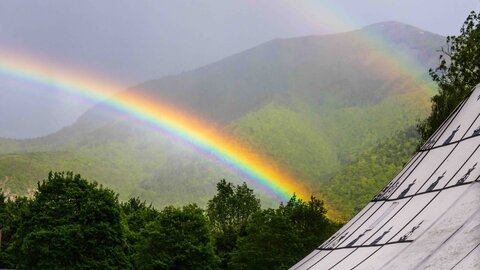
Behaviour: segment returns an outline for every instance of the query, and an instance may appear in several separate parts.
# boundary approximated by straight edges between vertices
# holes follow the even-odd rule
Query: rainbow
[[[254,6],[264,10],[262,14],[269,15],[274,7],[281,6],[282,10],[289,13],[286,16],[289,20],[297,24],[308,25],[312,29],[318,31],[337,34],[341,32],[354,31],[355,39],[358,45],[374,48],[372,54],[368,55],[371,61],[378,61],[377,72],[387,77],[392,74],[401,75],[409,79],[420,92],[426,93],[430,96],[436,92],[436,88],[428,79],[424,78],[426,71],[424,67],[415,59],[403,52],[395,51],[388,48],[396,48],[394,43],[386,39],[377,33],[372,31],[355,31],[366,24],[358,19],[352,14],[346,12],[341,6],[330,0],[306,0],[302,1],[282,0],[264,3],[260,5],[254,0],[247,0],[248,5]]]
[[[307,199],[310,194],[307,189],[272,161],[256,152],[229,135],[219,131],[214,125],[192,116],[182,110],[171,105],[157,101],[153,102],[144,97],[124,92],[117,94],[121,88],[112,83],[96,79],[90,74],[86,74],[80,71],[71,69],[69,74],[61,67],[55,68],[47,61],[34,61],[30,58],[21,58],[22,54],[6,53],[2,51],[2,57],[0,61],[0,73],[19,80],[42,84],[53,87],[91,101],[96,102],[100,101],[117,111],[134,117],[157,128],[186,143],[191,145],[205,155],[225,165],[257,187],[261,187],[283,200],[287,200],[294,192],[301,198]],[[289,12],[288,16],[297,23],[310,25],[314,29],[336,32],[348,31],[358,28],[361,23],[350,14],[346,14],[341,8],[330,1],[285,1],[275,1],[275,5],[283,5],[284,10]],[[385,75],[392,74],[403,75],[411,80],[419,91],[431,95],[434,91],[432,85],[421,78],[420,74],[424,73],[421,65],[407,55],[388,50],[391,44],[375,33],[359,34],[355,40],[367,46],[372,46],[378,49],[370,57],[381,64],[377,66],[380,73]],[[269,14],[270,7],[260,5],[256,1],[248,0],[247,4],[257,8],[265,8],[265,14]],[[49,63],[48,66],[40,63]]]
[[[77,72],[73,73],[68,73],[63,69],[45,65],[13,54],[2,53],[0,60],[0,74],[20,80],[50,86],[95,102],[101,102],[118,112],[131,116],[164,132],[175,138],[179,139],[183,142],[193,146],[203,154],[228,167],[237,174],[246,179],[252,184],[263,189],[283,201],[287,201],[294,193],[299,197],[305,199],[309,198],[309,191],[291,176],[280,168],[272,161],[264,157],[228,134],[221,132],[212,124],[190,115],[184,111],[169,104],[163,103],[157,100],[153,101],[128,91],[119,92],[120,88],[111,83],[92,80],[92,76]]]

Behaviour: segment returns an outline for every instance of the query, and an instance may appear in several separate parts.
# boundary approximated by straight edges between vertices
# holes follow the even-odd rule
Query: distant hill
[[[429,109],[429,97],[433,94],[418,85],[427,84],[427,70],[436,64],[437,50],[444,42],[444,37],[396,22],[387,22],[369,26],[356,31],[338,34],[273,40],[196,70],[144,83],[126,90],[171,103],[199,116],[208,119],[275,160],[282,166],[291,171],[317,195],[333,202],[342,201],[329,193],[336,192],[326,187],[331,178],[346,165],[374,146],[414,125],[415,121],[425,116]],[[223,177],[238,183],[242,180],[187,148],[172,142],[156,132],[137,126],[127,119],[107,113],[100,104],[84,114],[75,124],[47,137],[26,141],[0,140],[0,180],[9,181],[3,186],[11,192],[23,194],[50,170],[73,170],[115,189],[126,197],[139,196],[158,205],[192,202],[203,204],[213,194],[216,182]],[[383,55],[387,54],[394,59],[407,55],[421,64],[419,71],[411,70],[409,76],[385,65]],[[388,42],[373,46],[361,41],[377,34]]]

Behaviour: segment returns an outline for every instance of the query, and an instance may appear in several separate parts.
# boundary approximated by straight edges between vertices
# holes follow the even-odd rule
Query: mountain
[[[327,186],[333,176],[363,153],[397,133],[406,130],[427,114],[432,91],[428,90],[427,70],[436,64],[437,50],[444,42],[444,37],[396,22],[384,22],[355,31],[331,35],[313,36],[273,40],[193,71],[146,82],[126,90],[169,103],[208,120],[278,162],[280,166],[293,173],[315,194],[327,200],[335,196]],[[74,125],[46,137],[29,140],[0,140],[0,177],[3,188],[12,193],[24,194],[50,170],[72,170],[113,188],[126,197],[139,196],[158,205],[192,202],[203,204],[213,194],[216,182],[224,177],[236,183],[242,180],[215,163],[202,157],[187,147],[174,142],[154,130],[138,125],[124,117],[108,112],[102,103],[87,111]],[[418,62],[416,68],[407,71],[398,68],[392,63],[405,61],[407,57]],[[386,42],[371,43],[380,37]],[[272,202],[262,195],[267,204]],[[331,209],[342,209],[332,204]]]

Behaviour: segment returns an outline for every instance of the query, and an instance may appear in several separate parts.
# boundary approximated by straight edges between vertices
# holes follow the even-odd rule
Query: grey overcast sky
[[[70,1],[58,0],[27,1],[21,0],[0,0],[0,53],[12,50],[45,59],[61,66],[65,64],[113,80],[126,87],[144,81],[193,69],[275,38],[325,34],[357,29],[370,24],[383,21],[397,21],[410,24],[428,31],[444,35],[456,34],[469,11],[480,9],[480,0],[269,0],[183,0],[159,1],[95,0]],[[45,134],[75,120],[89,105],[61,96],[44,96],[48,91],[18,91],[19,83],[0,75],[0,136],[19,137],[28,137]],[[21,124],[32,127],[31,115],[47,114],[51,114],[52,123],[41,132],[15,131]],[[37,88],[35,85],[22,86],[24,88]],[[17,115],[18,108],[23,108],[21,115]],[[42,102],[41,109],[34,107]],[[51,104],[57,104],[56,109],[52,108]]]
[[[351,30],[373,23],[393,20],[410,24],[429,31],[444,35],[456,34],[469,11],[480,9],[480,0],[328,0],[241,0],[237,1],[223,0],[174,0],[168,1],[84,0],[80,1],[48,0],[37,1],[11,0],[0,0],[0,50],[14,48],[32,55],[49,59],[60,64],[65,63],[102,74],[127,85],[195,68],[275,38],[320,34]]]

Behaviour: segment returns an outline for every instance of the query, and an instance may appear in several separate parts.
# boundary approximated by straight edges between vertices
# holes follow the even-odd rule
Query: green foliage
[[[302,240],[302,252],[306,252],[311,251],[314,247],[318,246],[318,243],[323,241],[336,231],[338,225],[333,223],[326,217],[327,210],[324,207],[324,202],[312,196],[311,196],[310,200],[306,202],[298,198],[294,195],[286,205],[280,205],[278,211],[284,216],[288,216],[292,223],[291,228],[296,231]]]
[[[438,67],[434,69],[430,69],[430,74],[433,80],[437,83],[439,91],[432,99],[432,110],[430,115],[424,120],[417,125],[423,140],[427,140],[442,123],[461,101],[465,99],[471,91],[480,81],[480,15],[472,11],[465,21],[460,31],[460,35],[447,37],[446,42],[446,47],[442,49],[439,57],[440,63]]]
[[[198,155],[192,149],[170,142],[163,137],[151,131],[147,134],[140,132],[127,138],[114,138],[100,142],[96,134],[90,134],[77,141],[72,141],[60,147],[63,150],[47,149],[43,150],[33,147],[30,151],[6,154],[0,154],[0,186],[8,194],[31,196],[36,187],[36,182],[41,179],[53,168],[59,171],[72,171],[81,172],[82,176],[100,183],[118,192],[121,200],[127,200],[131,197],[139,197],[150,202],[156,207],[163,207],[167,205],[181,206],[186,202],[197,202],[204,207],[215,191],[215,183],[212,179],[219,179],[227,177],[236,183],[241,183],[241,179],[213,162]],[[126,134],[119,127],[118,134]]]
[[[419,29],[401,24],[381,24],[354,32],[335,35],[275,40],[197,70],[149,82],[129,90],[189,111],[237,137],[277,163],[282,170],[292,174],[320,198],[325,199],[325,182],[342,166],[352,161],[361,153],[428,114],[428,101],[432,93],[421,90],[426,86],[395,70],[385,69],[385,62],[378,55],[378,49],[402,60],[411,56],[427,69],[436,60],[435,49],[442,43],[443,37],[427,32],[420,34]],[[30,195],[35,188],[35,183],[53,168],[60,171],[75,171],[118,192],[122,201],[134,196],[149,201],[156,207],[171,205],[179,206],[194,202],[203,207],[215,193],[215,179],[227,178],[235,184],[241,184],[242,179],[189,149],[180,146],[150,130],[133,125],[128,118],[110,115],[99,107],[90,110],[73,125],[47,137],[30,140],[0,140],[0,186],[9,194]],[[396,45],[388,48],[372,47],[358,41],[358,35],[368,34],[375,30]],[[264,206],[275,207],[277,203],[257,190]],[[421,77],[426,74],[422,70],[412,72]]]
[[[258,111],[250,113],[232,124],[232,128],[235,134],[259,151],[275,158],[286,171],[290,171],[294,175],[312,190],[319,191],[315,195],[326,201],[329,210],[329,215],[333,217],[342,217],[352,215],[350,209],[362,206],[355,200],[345,208],[343,203],[351,200],[351,195],[330,187],[332,177],[360,155],[383,141],[408,128],[418,119],[426,115],[429,94],[423,90],[387,97],[379,103],[368,106],[352,106],[333,108],[338,102],[315,108],[305,101],[297,101],[293,110],[279,104],[272,103],[267,105]],[[369,189],[366,185],[362,190],[364,194],[357,193],[362,198],[368,197],[378,186]],[[362,163],[361,171],[369,170],[369,163]],[[382,170],[374,170],[379,173],[379,177],[386,177]],[[345,184],[342,189],[349,188]],[[383,182],[389,180],[381,178]],[[344,214],[343,210],[350,211]]]
[[[221,261],[222,268],[226,268],[230,260],[230,254],[236,247],[238,238],[244,231],[252,215],[260,211],[260,200],[256,198],[251,189],[245,184],[235,186],[231,183],[227,182],[223,179],[217,185],[217,194],[208,202],[207,209],[207,214],[210,221],[213,226],[216,249]]]
[[[326,211],[323,206],[323,202],[313,197],[307,203],[293,196],[286,205],[282,205],[277,209],[268,209],[260,211],[253,215],[252,220],[247,224],[245,235],[238,240],[238,247],[232,254],[231,264],[229,265],[231,269],[286,269],[290,267],[310,252],[323,241],[327,239],[339,226],[330,222],[325,215]]]
[[[121,203],[122,210],[125,215],[125,220],[127,223],[128,227],[131,231],[138,232],[143,228],[144,228],[146,224],[154,220],[160,213],[151,205],[147,206],[145,201],[141,201],[138,197],[136,198],[132,198],[125,202]]]
[[[338,212],[344,214],[339,218],[346,220],[353,216],[357,211],[365,206],[401,169],[415,151],[417,145],[420,137],[413,127],[410,128],[391,137],[361,154],[353,161],[340,169],[333,177],[329,179],[325,186],[325,193],[329,202],[336,207]]]
[[[237,269],[282,269],[290,266],[331,235],[339,226],[326,218],[323,202],[313,197],[307,203],[293,196],[286,205],[281,204],[278,209],[260,209],[260,201],[245,183],[236,186],[222,179],[217,185],[217,194],[210,201],[207,213],[196,205],[189,205],[179,208],[170,206],[159,212],[137,197],[120,204],[115,193],[71,173],[50,173],[48,179],[38,184],[38,190],[31,199],[23,198],[7,201],[0,192],[0,216],[2,223],[2,246],[0,250],[0,267],[32,269]],[[209,219],[216,223],[215,227],[210,224]]]
[[[157,269],[282,269],[290,267],[332,234],[340,225],[327,220],[324,203],[313,196],[308,203],[294,197],[286,204],[274,209],[260,209],[260,201],[245,183],[236,186],[223,180],[217,184],[217,194],[209,201],[216,188],[212,180],[232,175],[214,164],[144,128],[133,128],[129,122],[112,116],[97,117],[100,110],[92,110],[73,126],[45,138],[23,141],[0,139],[0,187],[9,194],[34,194],[33,199],[19,198],[14,201],[0,199],[0,219],[3,224],[3,242],[0,251],[0,267],[47,268],[120,268]],[[325,37],[275,41],[197,71],[148,83],[145,93],[154,98],[165,99],[210,119],[265,155],[277,161],[284,170],[291,172],[324,199],[347,219],[371,199],[400,168],[414,150],[417,138],[415,134],[403,131],[417,119],[427,114],[429,93],[422,80],[414,81],[398,73],[378,72],[385,64],[375,58],[375,50],[355,43],[356,37],[342,34],[329,39]],[[455,53],[432,74],[434,80],[445,84],[465,80],[464,76],[477,77],[478,67],[473,65],[473,72],[454,66],[478,55],[477,14],[472,16],[462,32],[463,38],[449,38],[451,44],[466,44],[474,39],[475,45],[448,47]],[[437,36],[411,34],[419,31],[392,31],[397,45],[387,52],[403,51],[429,63],[431,49],[437,45]],[[124,199],[135,197],[120,205],[114,192],[71,174],[53,174],[33,193],[35,181],[51,169],[79,171],[90,179],[98,181],[122,193]],[[206,212],[193,204],[182,208],[168,207],[159,212],[139,199],[153,201],[155,206],[188,202],[209,203]],[[456,72],[460,77],[448,77]],[[158,89],[168,89],[166,94]]]
[[[121,207],[123,211],[123,221],[125,224],[125,229],[127,240],[128,247],[127,251],[127,255],[130,262],[133,262],[138,251],[139,243],[142,239],[141,232],[146,226],[146,225],[154,220],[158,217],[160,213],[151,205],[147,206],[145,201],[142,202],[139,198],[132,198],[125,202],[121,203]]]
[[[242,139],[246,143],[256,148],[260,153],[264,153],[268,156],[273,156],[282,167],[310,180],[332,171],[339,165],[335,151],[323,129],[316,124],[314,113],[301,110],[309,108],[307,103],[298,104],[297,108],[293,109],[281,104],[271,102],[257,111],[251,112],[240,119],[231,124],[230,128],[236,136]]]
[[[115,128],[118,134],[127,134],[125,138],[112,135],[109,140],[95,132],[61,147],[62,151],[51,150],[24,152],[0,155],[0,185],[9,194],[29,195],[33,193],[36,181],[44,176],[53,168],[60,171],[78,171],[86,178],[97,181],[120,193],[120,199],[126,200],[130,197],[137,197],[151,202],[156,207],[171,205],[179,206],[186,202],[195,202],[202,206],[206,205],[215,192],[215,182],[211,179],[221,179],[227,177],[236,184],[241,184],[242,180],[237,176],[195,153],[190,149],[173,144],[150,131],[139,131],[131,135],[123,131],[123,126]],[[412,124],[417,119],[425,115],[428,93],[422,92],[412,92],[386,98],[379,103],[356,107],[335,107],[336,101],[327,106],[315,107],[306,101],[297,100],[294,104],[269,103],[257,111],[248,114],[232,123],[228,128],[236,136],[262,153],[278,162],[282,170],[290,172],[328,203],[328,186],[325,182],[341,167],[353,160],[361,153],[375,145],[379,142]],[[275,207],[275,202],[264,194],[257,191],[265,206]]]
[[[195,205],[188,205],[181,209],[172,207],[168,207],[163,210],[158,217],[148,224],[142,232],[142,239],[139,243],[135,259],[135,269],[215,269],[218,261],[215,254],[211,232],[207,219],[202,210]]]
[[[23,216],[24,218],[26,212],[29,201],[25,198],[20,197],[13,201],[11,200],[6,200],[0,209],[0,222],[3,226],[2,231],[2,242],[0,250],[0,267],[3,268],[12,269],[16,267],[17,263],[16,259],[18,255],[15,249],[14,243],[19,239],[16,233],[21,225],[24,221]]]
[[[125,245],[125,238],[121,221],[121,209],[118,203],[117,195],[112,191],[99,186],[71,173],[50,173],[48,179],[38,184],[38,190],[35,194],[33,199],[28,203],[17,232],[18,239],[15,243],[17,254],[16,260],[20,268],[62,269],[66,268],[75,269],[113,269],[129,267],[124,251]]]
[[[300,239],[291,228],[291,222],[285,217],[279,214],[273,209],[267,209],[255,215],[247,228],[247,235],[239,240],[238,249],[233,252],[232,256],[232,260],[230,264],[231,269],[286,269],[294,264],[295,260],[305,254],[300,252],[298,243]]]
[[[237,231],[242,227],[244,227],[251,215],[260,210],[261,205],[260,200],[256,198],[252,190],[245,184],[235,186],[231,183],[227,183],[223,178],[217,185],[217,193],[208,203],[207,210],[207,214],[215,230],[221,232],[233,230]]]

